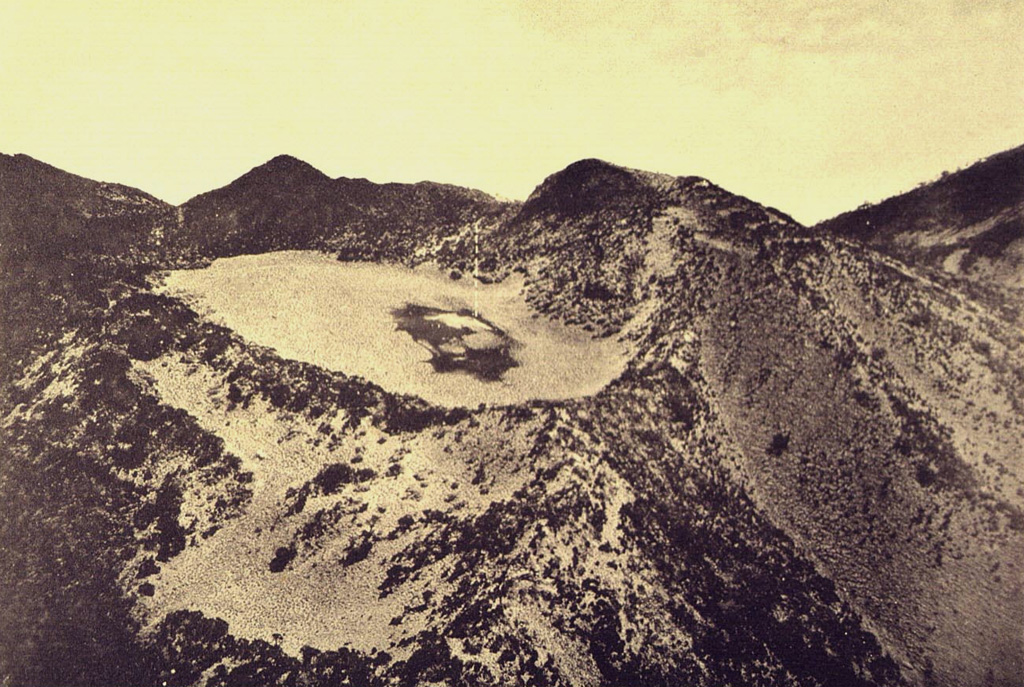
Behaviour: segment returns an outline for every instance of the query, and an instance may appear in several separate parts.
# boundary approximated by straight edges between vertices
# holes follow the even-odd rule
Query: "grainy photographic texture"
[[[0,154],[0,686],[228,687],[364,685],[732,686],[1019,685],[1024,669],[1024,162],[1019,125],[1000,129],[1016,143],[971,153],[995,140],[963,131],[962,168],[909,180],[895,153],[885,159],[889,199],[839,213],[843,180],[868,178],[873,155],[900,138],[885,109],[876,115],[884,134],[859,148],[846,137],[863,108],[825,98],[770,144],[753,135],[782,105],[762,89],[773,83],[799,102],[796,81],[822,73],[849,86],[907,93],[916,117],[950,121],[964,113],[934,83],[974,88],[968,74],[1006,78],[1016,4],[937,2],[935,12],[793,1],[690,11],[645,2],[623,12],[604,4],[449,10],[387,6],[378,25],[373,10],[258,7],[229,21],[211,9],[129,9],[121,21],[101,2],[85,25],[107,37],[86,90],[70,101],[78,129],[57,127],[60,115],[16,116],[0,147],[57,136],[69,152]],[[234,131],[261,132],[261,111],[279,133],[313,127],[337,166],[368,137],[304,86],[350,95],[356,66],[372,70],[374,99],[344,102],[396,128],[380,139],[382,161],[402,153],[414,175],[431,157],[403,136],[438,137],[462,156],[438,161],[441,178],[462,159],[544,160],[558,137],[539,102],[574,104],[560,131],[593,152],[547,169],[517,201],[445,182],[383,183],[329,174],[291,155],[263,155],[259,137],[242,137],[247,155],[267,160],[225,185],[176,205],[62,162],[90,148],[95,168],[141,159],[137,136],[190,150],[195,174],[228,158]],[[206,69],[187,79],[215,104],[214,82],[249,111],[209,137],[174,82],[151,123],[116,128],[130,143],[96,137],[90,116],[137,87],[108,25],[139,29],[117,34],[137,55],[182,75],[194,50]],[[656,149],[676,161],[649,168],[683,171],[707,140],[718,140],[734,168],[744,145],[767,191],[790,162],[767,154],[822,122],[843,122],[838,140],[814,133],[783,193],[811,222],[719,186],[720,179],[655,173],[601,160],[610,140],[641,159]],[[686,109],[768,101],[716,129],[686,129],[634,108],[668,103],[654,87],[677,84]],[[307,59],[334,50],[333,33],[392,50],[345,63]],[[889,52],[908,68],[946,71],[925,91],[903,90]],[[516,152],[466,145],[483,131],[460,124],[489,121]],[[987,86],[974,123],[994,123],[1009,101]],[[474,32],[515,37],[569,72],[496,39],[479,53]],[[624,56],[648,98],[637,100],[607,55]],[[432,130],[436,90],[459,126]],[[613,90],[607,111],[586,109],[598,80]],[[533,150],[507,121],[532,117]],[[14,91],[28,102],[53,105],[56,91]],[[833,182],[813,165],[832,155]],[[918,50],[941,34],[931,58]],[[210,35],[241,51],[213,49]],[[258,99],[245,89],[273,83]],[[407,68],[410,82],[385,80]]]

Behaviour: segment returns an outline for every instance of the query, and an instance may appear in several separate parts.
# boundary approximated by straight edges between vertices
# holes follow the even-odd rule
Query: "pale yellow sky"
[[[546,176],[578,159],[597,156],[618,164],[674,174],[694,174],[811,222],[909,188],[916,183],[1024,141],[1024,1],[934,0],[688,2],[584,0],[369,2],[168,1],[0,2],[0,153],[24,153],[84,176],[135,185],[173,203],[224,184],[278,153],[292,153],[330,174],[390,181],[437,180],[522,199]]]

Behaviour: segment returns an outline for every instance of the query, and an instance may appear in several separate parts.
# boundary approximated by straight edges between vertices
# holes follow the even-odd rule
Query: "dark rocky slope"
[[[879,249],[911,265],[943,272],[975,282],[989,283],[1018,290],[1024,286],[1024,146],[994,155],[959,171],[944,174],[940,179],[874,205],[865,206],[821,223],[813,229],[817,232],[849,238]]]
[[[889,256],[798,227],[790,218],[693,177],[672,178],[585,160],[549,177],[523,205],[499,203],[477,192],[436,185],[382,185],[327,177],[294,159],[280,158],[176,210],[126,188],[105,206],[103,186],[33,164],[29,173],[5,160],[3,185],[20,199],[3,217],[5,274],[0,407],[0,542],[5,554],[0,565],[0,675],[13,684],[802,684],[1014,684],[1024,655],[1020,634],[1024,488],[1021,330],[955,286],[924,277]],[[477,258],[485,280],[525,274],[527,299],[539,313],[633,342],[636,353],[622,376],[593,398],[447,411],[351,377],[279,358],[204,320],[182,302],[150,293],[146,275],[157,268],[281,248],[319,248],[352,259],[439,263],[466,272]],[[163,613],[159,602],[189,565],[207,568],[214,588],[221,570],[237,572],[252,604],[316,578],[323,604],[370,591],[382,631],[347,646],[291,649],[288,640],[187,609]],[[69,238],[42,257],[31,236],[82,237],[98,206],[117,223],[119,239],[82,250]],[[276,453],[243,456],[237,432],[253,417]],[[258,566],[216,557],[241,541]],[[380,511],[380,493],[399,494]]]
[[[23,266],[31,262],[57,261],[74,253],[88,253],[94,256],[117,256],[122,260],[130,257],[133,249],[147,242],[153,223],[173,209],[169,205],[139,190],[117,184],[92,181],[63,171],[24,155],[0,155],[0,239],[1,255],[6,269]]]

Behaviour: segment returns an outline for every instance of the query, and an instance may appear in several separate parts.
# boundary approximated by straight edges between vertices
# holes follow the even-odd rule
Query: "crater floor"
[[[522,293],[523,281],[518,275],[497,284],[481,284],[469,279],[453,280],[436,268],[341,262],[315,251],[285,251],[220,259],[204,269],[169,272],[162,288],[169,294],[185,298],[205,314],[254,343],[275,349],[280,355],[367,379],[392,392],[417,395],[430,402],[450,407],[516,403],[534,399],[556,400],[594,394],[621,372],[628,358],[627,345],[612,339],[595,339],[586,331],[541,317],[527,305]],[[442,324],[454,340],[434,341],[419,327],[409,325],[409,313],[415,313],[420,321]],[[507,358],[495,365],[495,349]],[[487,351],[487,359],[481,360],[478,351]]]

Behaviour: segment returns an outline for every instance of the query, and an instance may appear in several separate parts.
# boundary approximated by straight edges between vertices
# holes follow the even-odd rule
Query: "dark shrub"
[[[342,561],[342,565],[346,567],[366,559],[372,549],[372,541],[368,538],[364,538],[360,543],[348,550]]]
[[[583,294],[584,298],[602,301],[607,301],[611,300],[615,297],[615,293],[604,284],[597,282],[589,282],[584,286]]]
[[[782,456],[780,455],[789,448],[790,436],[788,432],[784,433],[775,433],[769,446],[766,450],[766,454],[776,457]]]
[[[931,487],[937,480],[938,476],[937,472],[930,464],[921,462],[916,467],[915,478],[922,487]]]
[[[269,564],[269,568],[272,573],[278,573],[284,570],[296,556],[296,551],[293,545],[288,547],[280,547],[276,550],[275,555]]]
[[[312,481],[323,495],[329,495],[338,491],[343,484],[364,482],[376,477],[376,472],[369,468],[364,468],[357,470],[346,464],[340,463],[335,463],[324,467]]]
[[[150,576],[159,572],[160,568],[152,558],[147,558],[140,564],[137,576],[140,579]]]

